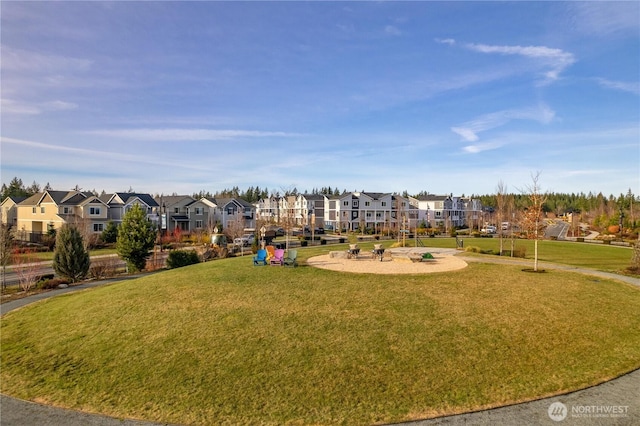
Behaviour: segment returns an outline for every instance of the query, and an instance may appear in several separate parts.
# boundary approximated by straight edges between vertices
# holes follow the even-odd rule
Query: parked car
[[[246,234],[241,237],[237,238],[234,239],[234,244],[238,246],[242,246],[247,247],[253,244],[255,238],[253,234]]]
[[[485,227],[481,229],[482,234],[483,233],[492,234],[496,233],[497,230],[495,226],[485,226]]]

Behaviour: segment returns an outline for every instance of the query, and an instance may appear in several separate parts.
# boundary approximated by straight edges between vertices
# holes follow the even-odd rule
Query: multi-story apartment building
[[[378,232],[384,229],[398,229],[416,226],[418,214],[417,209],[411,204],[407,198],[395,194],[387,193],[352,192],[330,198],[326,204],[324,217],[326,226],[338,230],[353,231],[367,229],[372,229]]]
[[[271,196],[260,200],[255,204],[256,212],[256,218],[267,223],[282,224],[286,222],[292,226],[305,226],[324,227],[324,206],[327,199],[324,195],[318,194],[299,194],[282,197]]]
[[[473,221],[479,220],[482,210],[482,206],[479,199],[461,197],[457,197],[452,195],[438,195],[429,194],[416,197],[409,197],[412,204],[418,208],[418,219],[419,223],[423,223],[428,227],[445,229],[447,230],[453,227],[471,226]]]
[[[275,224],[280,223],[280,217],[281,211],[280,202],[280,198],[272,195],[268,197],[261,199],[255,204],[256,210],[256,218],[267,223]]]

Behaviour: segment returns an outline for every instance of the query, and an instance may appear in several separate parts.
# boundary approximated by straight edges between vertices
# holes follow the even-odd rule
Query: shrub
[[[57,234],[53,265],[55,272],[63,277],[67,278],[72,282],[76,282],[85,278],[89,272],[90,262],[89,254],[84,246],[82,236],[76,227],[65,224],[60,229]]]
[[[105,258],[92,260],[90,265],[89,274],[92,278],[96,279],[100,279],[114,276],[117,271],[117,261],[115,257],[107,257]]]
[[[465,252],[480,253],[483,251],[479,248],[481,247],[473,246],[468,246],[465,248]]]
[[[190,265],[195,264],[200,262],[198,255],[195,251],[191,250],[179,250],[170,252],[167,261],[167,267],[171,269]]]
[[[41,289],[53,289],[58,288],[59,285],[64,284],[69,284],[69,280],[62,278],[50,278],[52,279],[47,279],[43,280],[38,283],[38,287]]]
[[[513,253],[514,257],[525,258],[526,254],[526,247],[524,246],[516,246]]]

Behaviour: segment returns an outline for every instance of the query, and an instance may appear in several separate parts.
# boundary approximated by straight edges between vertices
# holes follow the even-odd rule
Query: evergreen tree
[[[117,240],[118,233],[118,229],[117,225],[113,222],[109,221],[106,226],[103,232],[102,231],[101,239],[106,243],[115,243]]]
[[[147,218],[146,213],[139,205],[134,205],[133,208],[126,213],[118,230],[116,249],[121,258],[125,260],[130,269],[134,271],[139,271],[144,269],[146,264],[146,259],[150,256],[150,251],[154,245],[156,237],[156,230],[151,221]]]
[[[90,259],[89,254],[84,247],[82,235],[76,227],[66,224],[58,230],[56,237],[56,245],[53,262],[53,267],[56,273],[74,282],[79,281],[86,277],[89,271],[90,263]]]

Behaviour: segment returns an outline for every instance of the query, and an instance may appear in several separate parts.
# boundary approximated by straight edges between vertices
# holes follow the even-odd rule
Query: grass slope
[[[419,276],[379,276],[344,274],[310,268],[252,267],[248,257],[200,264],[84,292],[50,299],[3,316],[1,338],[2,392],[32,400],[118,416],[186,424],[368,424],[398,421],[505,404],[590,385],[640,366],[640,291],[630,286],[576,274],[552,271],[542,274],[522,273],[518,267],[476,264],[457,272]],[[320,249],[299,251],[303,259]]]

